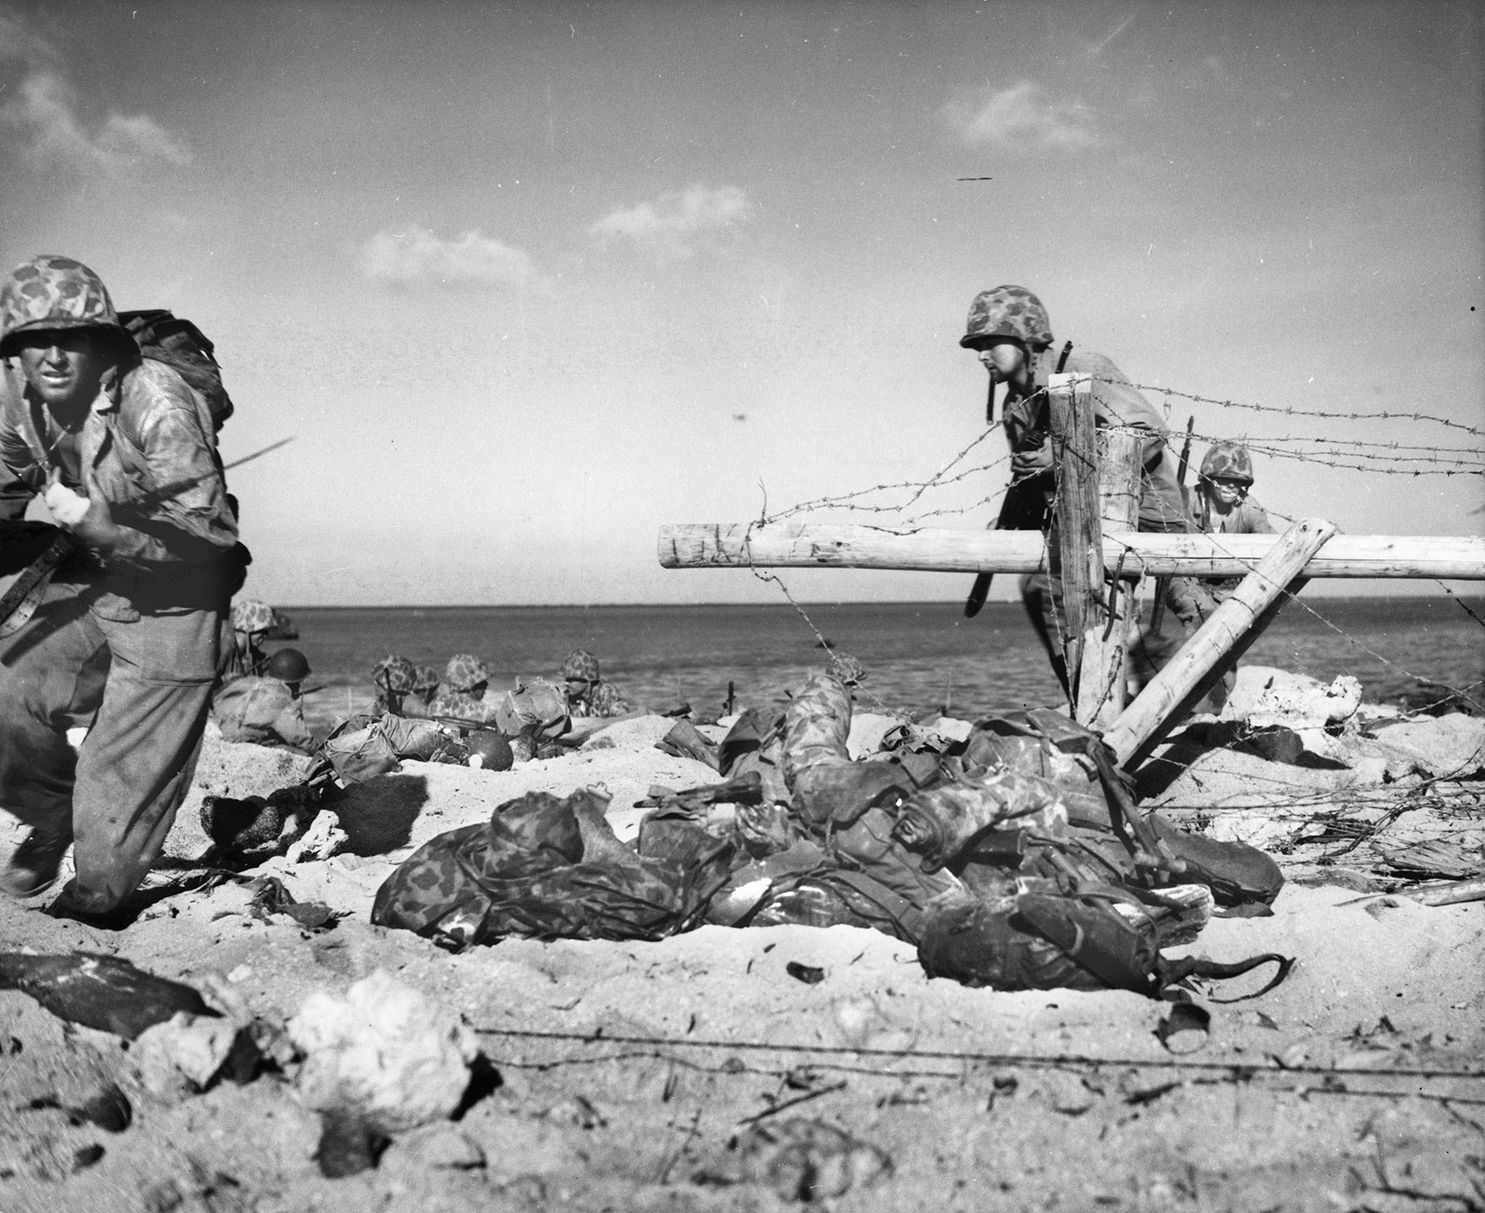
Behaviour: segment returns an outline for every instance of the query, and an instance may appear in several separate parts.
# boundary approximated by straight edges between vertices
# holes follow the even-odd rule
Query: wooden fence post
[[[1098,610],[1103,626],[1089,626],[1084,634],[1075,713],[1078,721],[1100,730],[1108,726],[1125,707],[1126,656],[1131,628],[1139,612],[1138,575],[1128,579],[1119,568],[1105,571],[1104,589],[1107,596],[1107,610]],[[1100,518],[1102,535],[1125,534],[1137,530],[1143,441],[1140,432],[1125,428],[1097,430]]]
[[[1078,704],[1079,680],[1085,635],[1092,628],[1102,633],[1105,617],[1103,554],[1098,505],[1098,469],[1090,374],[1052,374],[1048,385],[1049,425],[1057,483],[1052,541],[1049,553],[1053,574],[1062,581],[1061,642],[1069,682],[1071,703]]]
[[[1286,590],[1293,594],[1307,579],[1300,576],[1312,556],[1337,531],[1335,525],[1323,519],[1305,519],[1292,524],[1226,601],[1222,603],[1104,734],[1104,740],[1113,749],[1121,765],[1131,767],[1141,761],[1229,663],[1238,658],[1282,607]]]

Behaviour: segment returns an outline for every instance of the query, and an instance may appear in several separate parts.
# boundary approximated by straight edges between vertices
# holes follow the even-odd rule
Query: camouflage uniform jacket
[[[600,681],[591,685],[583,695],[568,698],[569,714],[575,718],[613,717],[627,714],[632,710],[630,704],[611,683]]]
[[[175,613],[185,610],[225,609],[237,563],[238,537],[209,411],[178,374],[165,364],[146,359],[108,371],[82,428],[68,443],[18,369],[0,370],[0,520],[22,519],[31,498],[44,492],[50,472],[59,472],[63,483],[84,493],[82,468],[87,465],[119,531],[119,540],[105,558],[74,558],[56,575],[59,583],[95,584],[100,592],[91,607],[101,617],[125,622],[139,619],[141,611]]]
[[[218,720],[223,739],[230,742],[251,742],[270,745],[281,743],[308,753],[315,748],[314,740],[304,721],[301,702],[281,680],[252,675],[236,679],[224,686],[213,703],[213,711]]]
[[[1106,355],[1073,349],[1063,368],[1065,373],[1092,374],[1095,423],[1101,427],[1136,427],[1151,432],[1144,444],[1139,529],[1143,531],[1190,531],[1189,515],[1177,480],[1177,465],[1163,438],[1166,420]],[[1055,347],[1036,355],[1033,368],[1033,391],[1023,394],[1012,388],[1007,392],[1003,408],[1003,423],[1012,452],[1050,451],[1049,421],[1044,391],[1059,354]],[[1049,503],[1053,492],[1051,476],[1046,474],[1044,490]]]

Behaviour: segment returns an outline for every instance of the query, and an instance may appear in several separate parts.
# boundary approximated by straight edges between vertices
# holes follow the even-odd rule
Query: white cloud
[[[24,75],[0,106],[0,127],[14,131],[21,140],[20,153],[28,158],[81,171],[99,172],[111,175],[161,166],[185,167],[194,159],[189,144],[146,115],[126,116],[111,112],[95,130],[90,130],[79,115],[76,93],[61,73],[50,70],[33,70]]]
[[[703,247],[715,248],[718,236],[732,232],[753,218],[754,207],[744,190],[733,185],[713,189],[694,183],[683,191],[672,191],[661,194],[657,199],[613,211],[589,226],[589,234],[604,240],[628,240],[638,247],[663,256],[682,257],[691,255]]]
[[[470,288],[543,287],[543,281],[528,253],[472,229],[452,239],[442,239],[426,229],[414,226],[401,231],[384,229],[363,242],[356,252],[364,273],[369,280],[408,288],[419,287]]]
[[[976,100],[950,102],[943,110],[944,119],[954,133],[971,146],[993,145],[1009,150],[1042,150],[1073,151],[1095,146],[1101,141],[1086,110],[1079,102],[1052,100],[1036,82],[1025,80]]]

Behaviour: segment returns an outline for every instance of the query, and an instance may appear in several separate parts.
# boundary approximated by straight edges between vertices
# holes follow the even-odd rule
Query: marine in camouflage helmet
[[[1205,454],[1200,469],[1200,476],[1207,480],[1225,479],[1251,485],[1254,481],[1252,458],[1246,447],[1240,443],[1223,440],[1213,444]]]
[[[121,352],[138,352],[132,337],[121,324],[109,294],[101,280],[91,269],[74,259],[56,255],[41,255],[17,267],[0,290],[0,357],[11,357],[19,350],[25,333],[85,329],[102,330],[115,341]]]
[[[584,649],[574,649],[565,657],[561,670],[561,675],[565,680],[592,683],[600,682],[600,668],[598,660],[594,654]]]
[[[865,671],[861,662],[850,654],[833,653],[827,665],[826,673],[836,678],[848,687],[858,685],[865,680]]]
[[[414,671],[414,678],[411,690],[428,698],[439,687],[441,680],[441,675],[436,669],[428,665],[416,665]]]
[[[373,670],[372,677],[374,684],[383,690],[396,694],[404,694],[413,689],[415,677],[415,667],[405,656],[390,654],[377,663]]]
[[[274,619],[273,609],[267,604],[256,600],[244,600],[233,604],[231,612],[231,624],[234,630],[251,634],[267,632],[273,625]]]
[[[1047,311],[1037,296],[1026,288],[1006,283],[976,295],[971,305],[964,335],[958,343],[964,348],[974,348],[995,338],[1009,338],[1022,342],[1032,353],[1044,350],[1054,342]]]
[[[451,690],[458,692],[468,692],[483,684],[488,683],[489,677],[489,670],[480,659],[470,654],[463,653],[452,656],[446,666],[444,681]]]

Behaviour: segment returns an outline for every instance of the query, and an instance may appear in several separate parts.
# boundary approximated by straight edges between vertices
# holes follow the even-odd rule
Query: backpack
[[[142,356],[166,364],[176,371],[205,402],[212,418],[214,431],[218,431],[234,412],[234,405],[223,384],[220,366],[214,356],[214,343],[191,321],[177,317],[166,308],[118,312],[120,322],[136,341]]]

